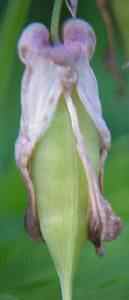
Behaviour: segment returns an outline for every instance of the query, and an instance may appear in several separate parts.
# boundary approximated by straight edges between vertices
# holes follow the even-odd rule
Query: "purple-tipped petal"
[[[29,59],[32,54],[32,53],[36,53],[44,48],[44,47],[49,45],[49,34],[48,30],[43,24],[39,23],[34,23],[30,25],[23,31],[18,44],[18,50],[19,56],[21,60],[24,64],[27,64]]]
[[[91,26],[86,22],[79,19],[70,19],[64,24],[63,31],[63,35],[64,43],[67,44],[71,42],[74,43],[78,42],[82,45],[82,49],[84,49],[85,54],[87,54],[89,58],[91,58],[94,52],[96,44],[96,37],[94,32]]]
[[[79,58],[81,53],[81,49],[80,44],[73,45],[72,43],[68,45],[61,44],[53,46],[46,47],[42,52],[42,55],[45,57],[50,60],[57,65],[64,66],[73,66],[75,63]]]

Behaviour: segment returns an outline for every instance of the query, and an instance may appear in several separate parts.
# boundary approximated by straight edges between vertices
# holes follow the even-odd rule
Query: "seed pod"
[[[63,44],[53,46],[47,42],[43,35],[46,37],[46,29],[42,28],[39,35],[39,25],[32,26],[24,32],[19,43],[21,48],[27,48],[27,55],[24,61],[26,68],[23,79],[22,86],[22,109],[21,122],[19,136],[16,143],[16,160],[26,183],[29,194],[29,207],[26,219],[26,224],[31,237],[36,238],[42,236],[46,242],[50,253],[53,259],[60,281],[62,292],[63,300],[71,300],[72,294],[72,282],[80,252],[87,238],[93,242],[96,248],[97,253],[101,254],[102,244],[103,240],[113,240],[118,234],[121,227],[120,219],[114,215],[111,208],[103,198],[102,194],[103,168],[104,163],[110,143],[110,133],[103,119],[96,80],[92,70],[89,64],[89,60],[93,51],[95,43],[93,30],[88,24],[80,20],[70,20],[64,25],[63,32]],[[36,42],[33,44],[34,36]],[[40,35],[42,42],[40,44]],[[37,38],[38,42],[36,47]]]

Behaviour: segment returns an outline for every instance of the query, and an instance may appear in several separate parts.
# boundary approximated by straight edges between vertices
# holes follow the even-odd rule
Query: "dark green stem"
[[[51,37],[52,41],[56,43],[57,42],[59,42],[59,28],[60,20],[61,10],[62,8],[63,0],[55,0],[52,14],[51,23]]]

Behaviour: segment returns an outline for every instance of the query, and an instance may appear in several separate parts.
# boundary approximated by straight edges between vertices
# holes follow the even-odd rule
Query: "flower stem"
[[[51,23],[51,38],[53,42],[58,42],[59,40],[59,28],[60,18],[61,10],[63,2],[63,0],[55,0],[52,14]]]
[[[61,283],[60,281],[61,285],[62,297],[62,300],[72,300],[72,278],[69,278],[69,274],[68,273],[68,278],[66,277],[67,278],[62,278]]]

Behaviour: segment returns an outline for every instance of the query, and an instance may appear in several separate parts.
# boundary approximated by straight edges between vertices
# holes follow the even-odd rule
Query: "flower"
[[[45,223],[48,228],[50,223],[47,218],[49,216],[48,207],[50,203],[47,202],[46,217],[44,212],[44,224],[42,220],[42,204],[37,203],[37,188],[33,181],[35,177],[33,169],[33,161],[36,155],[36,149],[49,130],[53,125],[56,112],[61,101],[68,113],[72,131],[76,154],[79,157],[85,176],[86,185],[88,190],[88,201],[88,209],[84,212],[88,217],[88,225],[84,225],[88,227],[88,237],[95,245],[97,253],[101,254],[102,246],[103,241],[112,240],[116,238],[121,229],[121,223],[120,218],[114,215],[110,205],[104,198],[102,192],[104,164],[110,144],[110,133],[103,118],[100,101],[97,82],[89,61],[94,53],[96,42],[95,32],[87,22],[77,19],[73,19],[67,21],[64,25],[62,35],[62,41],[57,44],[53,45],[50,39],[49,33],[46,27],[38,22],[28,26],[22,34],[18,44],[18,48],[20,59],[25,65],[25,71],[23,77],[21,91],[21,118],[19,135],[16,142],[15,153],[16,161],[26,184],[29,194],[29,204],[26,217],[26,225],[31,237],[38,238],[44,235],[47,241],[47,233],[45,233]],[[79,102],[90,123],[90,129],[85,132],[78,108],[77,108]],[[52,210],[51,215],[53,222],[57,222],[56,216]],[[61,128],[57,128],[60,136],[62,134]],[[92,129],[96,135],[90,136]],[[51,161],[51,153],[47,162]],[[95,144],[94,148],[89,144]],[[68,142],[64,139],[64,144]],[[60,204],[61,199],[57,200]],[[52,243],[48,242],[49,246]]]

